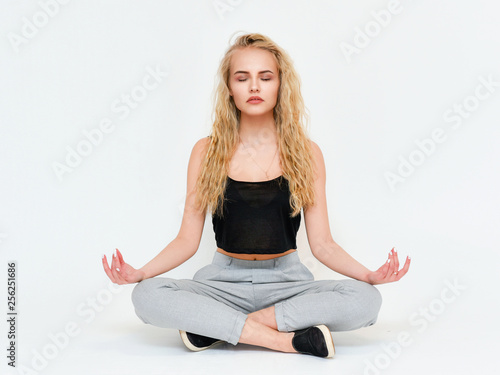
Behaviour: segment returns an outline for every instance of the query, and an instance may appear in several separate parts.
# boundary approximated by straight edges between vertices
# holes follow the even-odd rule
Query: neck
[[[242,113],[239,126],[239,137],[244,141],[247,146],[271,142],[275,144],[277,140],[276,125],[272,113],[266,114],[259,116],[248,116]]]

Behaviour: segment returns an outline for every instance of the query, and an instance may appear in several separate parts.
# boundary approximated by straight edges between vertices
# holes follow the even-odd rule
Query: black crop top
[[[212,215],[212,220],[217,246],[228,252],[242,254],[279,254],[291,249],[296,249],[296,235],[300,225],[301,217],[300,211],[296,217],[290,218],[291,208],[289,203],[290,193],[287,179],[281,176],[272,180],[253,182],[236,181],[228,177],[225,194],[223,219],[217,213]]]

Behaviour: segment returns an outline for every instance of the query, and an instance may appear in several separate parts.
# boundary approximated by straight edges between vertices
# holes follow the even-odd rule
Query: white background
[[[499,239],[500,84],[499,7],[495,1],[354,1],[124,1],[73,1],[47,8],[50,1],[0,1],[0,164],[1,190],[0,194],[1,310],[7,311],[7,261],[17,261],[17,361],[33,372],[18,372],[7,367],[4,349],[0,373],[87,374],[128,374],[269,373],[277,371],[291,374],[308,372],[346,374],[445,374],[494,373],[499,358],[486,353],[497,346]],[[365,266],[378,269],[394,245],[401,258],[412,255],[411,271],[398,283],[378,286],[384,300],[377,325],[352,332],[333,333],[337,354],[333,360],[274,352],[262,348],[226,345],[197,354],[186,351],[176,331],[145,325],[136,317],[130,298],[133,285],[122,286],[115,292],[101,265],[102,253],[110,257],[117,247],[127,262],[139,269],[178,235],[185,196],[187,163],[194,142],[209,134],[211,123],[211,98],[217,66],[235,32],[263,32],[289,53],[302,80],[302,92],[311,117],[309,135],[321,148],[326,162],[328,211],[333,238]],[[74,150],[107,117],[115,127],[73,168],[59,179],[52,165],[65,163],[69,147]],[[216,247],[211,219],[208,215],[199,251],[193,258],[164,276],[187,279],[211,260]],[[112,110],[113,102],[139,88],[149,68],[168,72],[125,117]],[[303,221],[297,238],[300,257],[319,280],[339,277],[311,256]],[[416,166],[391,189],[386,173],[398,174],[402,158],[408,161],[412,154]],[[445,138],[423,155],[416,142],[427,139],[440,127]],[[460,124],[444,119],[459,105],[465,108]],[[1,348],[8,348],[6,314],[0,326]],[[379,26],[389,3],[399,4],[385,25]],[[348,57],[340,46],[357,44],[360,48]],[[365,47],[360,46],[359,33],[372,32]],[[73,324],[73,337],[62,340],[67,325]],[[33,361],[42,363],[43,371],[33,371]],[[61,338],[56,349],[51,334]],[[490,90],[478,87],[491,80]]]

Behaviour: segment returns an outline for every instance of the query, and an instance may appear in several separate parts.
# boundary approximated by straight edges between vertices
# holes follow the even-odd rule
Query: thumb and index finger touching
[[[402,268],[400,270],[400,266],[397,252],[394,248],[389,252],[389,256],[388,261],[380,268],[383,270],[382,273],[386,273],[384,278],[391,279],[388,281],[397,281],[401,279],[408,271],[410,264],[411,259],[408,255]]]
[[[102,255],[102,261],[104,270],[107,275],[114,283],[121,284],[125,284],[128,282],[121,276],[120,272],[123,267],[122,267],[125,263],[122,255],[117,248],[113,254],[111,263],[111,267],[109,266],[106,255]]]

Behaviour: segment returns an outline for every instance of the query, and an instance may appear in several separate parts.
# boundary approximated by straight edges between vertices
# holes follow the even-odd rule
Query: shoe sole
[[[224,342],[222,341],[217,341],[210,345],[205,347],[197,347],[193,345],[187,336],[187,332],[185,331],[179,330],[180,335],[183,342],[186,347],[192,351],[199,352],[197,351],[202,351],[210,348],[218,344]]]
[[[335,348],[332,337],[331,332],[327,326],[325,325],[317,325],[316,327],[320,329],[324,336],[327,347],[328,353],[326,357],[327,358],[331,358],[334,356],[335,352]]]

